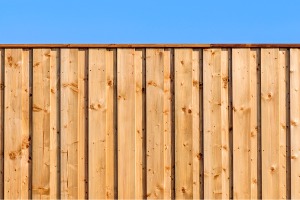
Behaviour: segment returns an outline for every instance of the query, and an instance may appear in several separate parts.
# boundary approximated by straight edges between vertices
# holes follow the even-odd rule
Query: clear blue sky
[[[204,1],[199,0],[127,0],[23,0],[0,0],[0,43],[300,43],[300,0],[208,0]]]

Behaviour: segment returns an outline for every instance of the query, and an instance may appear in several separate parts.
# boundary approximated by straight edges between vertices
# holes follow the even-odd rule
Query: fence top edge
[[[299,44],[295,44],[289,43],[291,44],[0,44],[0,48],[300,48],[300,42]]]

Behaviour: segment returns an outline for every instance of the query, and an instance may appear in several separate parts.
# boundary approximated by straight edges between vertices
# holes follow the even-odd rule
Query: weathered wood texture
[[[0,47],[0,198],[13,199],[86,199],[145,199],[230,199],[280,199],[300,199],[300,102],[300,49],[296,46],[225,46],[145,45],[101,46],[34,46],[25,48],[21,46]]]

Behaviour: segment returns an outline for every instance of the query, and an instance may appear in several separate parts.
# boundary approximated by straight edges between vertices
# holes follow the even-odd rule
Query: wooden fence
[[[0,141],[0,197],[16,199],[39,198],[91,198],[95,199],[124,198],[189,198],[200,199],[231,198],[258,199],[300,198],[300,45],[118,45],[0,45],[0,80],[1,84],[0,113],[1,136]]]

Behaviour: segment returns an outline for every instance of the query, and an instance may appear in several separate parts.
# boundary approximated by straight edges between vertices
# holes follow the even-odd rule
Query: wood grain
[[[88,133],[88,85],[88,63],[87,65],[88,59],[88,51],[85,49],[79,49],[78,52],[78,198],[83,199],[88,197],[88,180],[87,182],[88,174]]]
[[[89,52],[89,131],[89,198],[98,199],[115,198],[114,167],[114,139],[115,135],[114,124],[115,124],[113,116],[114,112],[114,97],[113,93],[114,85],[114,51],[103,49],[90,49]]]
[[[39,171],[42,173],[32,173],[32,197],[41,199],[58,198],[58,191],[57,193],[58,183],[57,169],[58,161],[58,141],[57,132],[58,128],[57,119],[57,70],[56,70],[58,61],[57,50],[45,49],[33,49],[33,104],[32,109],[33,121],[32,125],[33,125],[32,161],[32,167],[34,172]]]
[[[187,49],[175,49],[175,63],[174,61],[175,69],[175,91],[179,91],[181,92],[175,93],[175,164],[176,168],[175,173],[176,180],[175,185],[175,190],[176,198],[183,198],[187,199],[192,198],[200,198],[200,153],[200,127],[199,110],[200,106],[199,102],[200,92],[199,88],[200,74],[200,67],[199,63],[200,55],[199,50]]]
[[[50,84],[50,128],[50,166],[49,165],[50,171],[49,185],[50,191],[50,199],[60,198],[60,179],[59,181],[60,173],[60,169],[59,162],[60,154],[59,150],[60,146],[60,119],[59,115],[60,111],[59,102],[60,92],[59,94],[60,89],[59,80],[59,69],[60,71],[59,62],[60,53],[59,49],[51,49],[50,54]]]
[[[286,68],[288,61],[287,57],[288,53],[286,49],[281,49],[275,48],[273,49],[261,49],[261,77],[262,81],[261,86],[261,104],[262,148],[262,198],[277,199],[282,198],[286,198],[287,195],[286,190],[286,135],[286,91]]]
[[[117,49],[117,86],[118,90],[117,94],[118,102],[118,126],[123,128],[118,128],[118,198],[145,198],[146,191],[145,190],[145,164],[143,158],[144,156],[145,146],[143,141],[145,136],[144,131],[145,130],[144,107],[145,103],[143,98],[144,89],[145,87],[143,82],[144,78],[143,69],[143,50],[127,49]]]
[[[299,126],[300,112],[300,95],[299,91],[300,83],[300,49],[290,49],[290,103],[291,109],[290,107],[291,117],[290,121],[291,135],[290,139],[291,143],[291,199],[300,199],[300,164],[299,160],[300,152],[300,135],[299,137],[300,130]]]
[[[204,198],[217,198],[228,199],[230,196],[230,181],[229,183],[230,173],[229,169],[230,163],[230,154],[229,131],[229,118],[228,109],[229,105],[228,100],[228,84],[229,76],[228,78],[229,49],[220,49],[205,49],[203,52],[203,93],[204,100],[203,104],[204,134]]]
[[[257,170],[258,162],[258,152],[257,137],[258,133],[257,90],[257,82],[258,76],[257,69],[259,64],[258,60],[259,56],[259,51],[256,49],[241,49],[237,48],[232,50],[232,55],[233,99],[233,156],[234,198],[239,199],[258,199],[258,174]]]
[[[171,66],[171,53],[170,49],[146,49],[146,75],[147,73],[146,82],[146,101],[147,129],[146,127],[147,137],[147,197],[160,199],[165,198],[171,198],[171,120],[172,111],[171,104]]]
[[[85,120],[84,112],[79,110],[84,109],[82,106],[86,100],[84,96],[85,92],[83,91],[79,91],[79,85],[82,89],[82,84],[84,85],[86,80],[83,79],[82,71],[79,69],[87,67],[82,59],[86,59],[78,49],[61,49],[61,198],[85,198],[87,193],[83,190],[86,188],[86,182],[85,178],[79,179],[79,174],[86,174],[86,168],[85,161],[79,159],[85,151],[79,148],[84,146],[86,142],[85,137],[86,132],[85,129]],[[80,73],[81,78],[78,77]]]
[[[31,192],[29,171],[30,169],[30,154],[29,150],[30,145],[29,120],[29,54],[30,54],[29,50],[15,49],[6,49],[5,52],[5,111],[6,115],[4,119],[4,131],[7,135],[4,139],[4,198],[11,199],[29,199]]]
[[[146,199],[219,199],[260,199],[299,198],[299,162],[298,122],[300,117],[299,111],[300,45],[294,44],[94,44],[48,44],[23,45],[17,44],[5,46],[0,44],[0,198],[13,199],[88,199]]]

